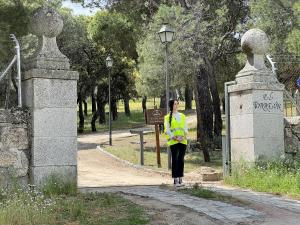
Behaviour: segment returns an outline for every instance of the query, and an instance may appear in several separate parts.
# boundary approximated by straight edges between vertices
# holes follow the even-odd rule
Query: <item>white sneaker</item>
[[[174,186],[176,186],[176,188],[179,183],[179,178],[174,178],[174,184],[173,182]]]
[[[174,187],[181,187],[182,185],[178,183],[174,185],[176,186]]]
[[[183,182],[182,177],[179,178],[179,183],[181,186],[185,186],[185,184]]]

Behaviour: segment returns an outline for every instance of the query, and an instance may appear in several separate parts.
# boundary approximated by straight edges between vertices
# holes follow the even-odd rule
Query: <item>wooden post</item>
[[[157,124],[155,124],[155,128],[156,140],[156,145],[157,161],[158,166],[160,169],[161,165],[160,151],[160,147],[159,134],[159,125]],[[155,104],[154,109],[157,109],[157,107]]]
[[[143,165],[144,165],[144,143],[143,136],[143,132],[144,131],[140,132],[140,164]]]
[[[159,125],[156,124],[155,127],[156,141],[156,145],[157,161],[158,167],[161,168],[161,163],[160,152],[160,148],[159,133]]]
[[[137,128],[139,129],[134,129],[130,130],[130,133],[135,134],[139,134],[140,138],[140,165],[142,165],[143,167],[144,163],[144,133],[145,129],[141,128]]]

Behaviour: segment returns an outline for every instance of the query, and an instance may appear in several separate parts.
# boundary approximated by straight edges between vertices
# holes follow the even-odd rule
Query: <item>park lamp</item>
[[[111,68],[113,65],[113,60],[109,54],[106,59],[106,64],[107,68]]]
[[[162,43],[163,44],[171,43],[173,39],[174,33],[175,33],[173,29],[170,27],[168,23],[164,23],[161,28],[159,32],[158,33],[159,36]]]

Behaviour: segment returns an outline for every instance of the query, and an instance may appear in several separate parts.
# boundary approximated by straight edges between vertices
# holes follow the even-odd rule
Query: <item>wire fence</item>
[[[20,46],[18,41],[15,36],[16,35],[11,34],[10,37],[14,43],[15,45],[15,49],[16,53],[6,68],[0,74],[0,108],[4,108],[7,109],[11,107],[11,106],[15,106],[16,102],[17,102],[18,107],[22,107],[21,85],[21,73]],[[13,74],[17,74],[16,76]]]
[[[287,117],[291,117],[300,116],[300,113],[298,109],[297,110],[297,106],[300,106],[300,95],[298,93],[300,92],[298,92],[294,94],[295,95],[289,94],[293,97],[295,104],[292,102],[291,102],[289,98],[285,97],[284,98],[284,116]]]
[[[298,89],[294,94],[285,89],[284,92],[284,107],[283,112],[285,117],[290,117],[299,116],[300,114],[300,95],[298,91]],[[295,63],[300,64],[300,56],[296,55],[274,55],[272,58],[270,55],[266,55],[266,57],[270,64],[272,69],[273,74],[277,79],[277,70],[276,65],[280,64],[281,63],[285,64],[286,63],[290,64],[291,63]]]

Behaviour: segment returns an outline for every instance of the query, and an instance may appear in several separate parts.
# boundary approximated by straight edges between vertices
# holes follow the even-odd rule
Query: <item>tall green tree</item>
[[[134,73],[136,65],[135,61],[137,60],[136,44],[138,36],[135,25],[131,19],[120,13],[114,12],[109,12],[104,10],[97,13],[92,19],[88,27],[90,36],[95,43],[98,52],[105,56],[111,54],[114,60],[113,68],[111,72],[112,80],[112,96],[113,102],[123,99],[126,107],[126,114],[130,116],[129,99],[136,96],[135,85],[135,78]],[[115,112],[114,119],[116,119],[116,114]]]
[[[70,60],[71,69],[79,72],[79,79],[77,85],[77,93],[78,97],[77,101],[79,105],[79,132],[83,132],[84,126],[84,121],[83,104],[86,98],[91,95],[95,87],[95,81],[100,78],[97,77],[99,69],[103,68],[103,63],[98,61],[98,57],[91,57],[92,54],[97,54],[94,46],[92,41],[89,37],[87,30],[87,28],[90,18],[83,16],[74,16],[71,10],[67,9],[61,9],[59,13],[63,16],[64,24],[63,31],[58,37],[57,41],[60,49]]]
[[[180,88],[184,83],[194,84],[198,124],[197,133],[197,138],[204,153],[206,162],[210,160],[208,150],[211,146],[214,136],[219,136],[221,132],[222,126],[220,107],[220,100],[217,79],[217,74],[224,74],[225,68],[221,66],[225,59],[239,52],[239,41],[235,36],[238,24],[244,23],[248,10],[243,1],[200,1],[191,5],[170,6],[162,5],[153,19],[153,23],[149,24],[147,36],[139,45],[141,84],[150,87],[155,84],[156,93],[164,90],[163,60],[163,47],[158,44],[159,40],[155,33],[158,31],[163,22],[168,22],[176,29],[176,36],[170,47],[170,73],[173,77],[172,88]]]
[[[299,77],[300,65],[299,53],[299,25],[299,10],[300,0],[250,0],[249,3],[251,11],[250,18],[248,22],[248,27],[256,27],[260,28],[266,32],[270,39],[271,46],[269,52],[277,63],[277,73],[280,82],[284,83],[287,89],[291,89],[292,90],[296,88],[296,81]]]

